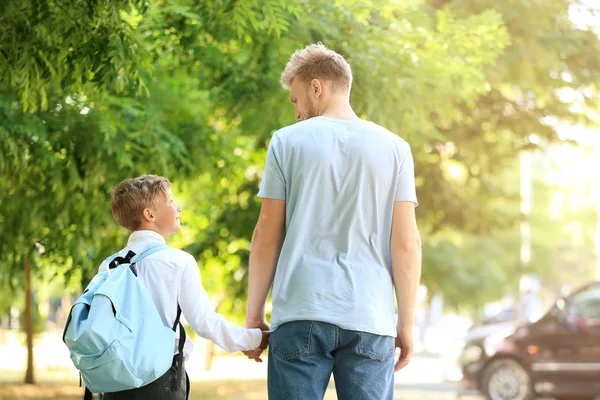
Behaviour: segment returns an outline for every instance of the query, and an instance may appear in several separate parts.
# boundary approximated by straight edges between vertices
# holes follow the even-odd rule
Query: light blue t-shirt
[[[258,197],[286,200],[286,232],[274,279],[273,296],[272,330],[287,322],[298,320],[315,320],[334,324],[344,329],[396,337],[395,301],[391,267],[390,240],[394,201],[407,201],[417,203],[414,175],[414,164],[409,145],[404,140],[372,122],[360,120],[347,121],[321,117],[316,117],[281,129],[274,134],[268,148],[265,170]]]

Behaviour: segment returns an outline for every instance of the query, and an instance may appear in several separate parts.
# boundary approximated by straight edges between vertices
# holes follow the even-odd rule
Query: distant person
[[[521,322],[528,323],[533,322],[539,318],[543,314],[542,304],[539,298],[535,292],[531,289],[527,289],[521,295],[519,301],[519,305],[518,310],[519,318]]]
[[[268,337],[268,333],[259,329],[247,329],[235,326],[214,311],[202,283],[197,263],[193,256],[179,249],[168,248],[150,255],[136,264],[138,278],[144,282],[154,301],[165,326],[173,327],[178,313],[178,306],[193,330],[199,335],[214,342],[228,352],[266,348]],[[147,246],[158,243],[165,243],[165,238],[180,230],[180,216],[181,208],[175,203],[171,190],[171,184],[167,178],[154,175],[145,175],[136,178],[123,180],[114,190],[111,203],[112,212],[117,222],[131,232],[127,245],[119,254],[123,256],[131,250],[137,254],[143,251]],[[185,372],[184,363],[192,352],[193,344],[188,337],[183,347],[183,353],[179,352],[179,339],[174,344],[173,365],[163,376],[148,385],[135,389],[104,394],[104,400],[157,399],[187,399],[189,392],[189,380]],[[100,266],[100,271],[106,270],[108,262]],[[176,326],[176,338],[178,339],[180,326]]]
[[[413,352],[413,329],[416,298],[421,266],[421,245],[415,217],[416,195],[413,159],[408,142],[384,128],[357,116],[349,103],[352,78],[351,67],[342,56],[320,44],[314,44],[294,53],[283,71],[281,83],[290,93],[298,123],[281,129],[274,134],[268,148],[265,171],[258,196],[262,198],[261,210],[253,236],[250,258],[247,315],[247,327],[268,328],[265,316],[265,300],[273,283],[273,305],[268,374],[269,400],[322,399],[333,372],[339,398],[385,400],[394,398],[394,372],[406,366]],[[394,365],[394,346],[402,350],[398,360]],[[259,351],[246,353],[251,359],[260,356]],[[396,317],[394,294],[397,300],[398,313]]]

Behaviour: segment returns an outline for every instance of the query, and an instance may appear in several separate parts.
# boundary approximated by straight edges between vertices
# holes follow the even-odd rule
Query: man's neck
[[[320,115],[324,117],[343,120],[359,120],[360,118],[356,115],[351,106],[347,97],[345,96],[335,96],[332,97],[323,111]]]

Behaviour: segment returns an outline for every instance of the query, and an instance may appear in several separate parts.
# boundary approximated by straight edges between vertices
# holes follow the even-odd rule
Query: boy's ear
[[[145,208],[142,213],[142,219],[148,222],[153,222],[154,218],[154,216],[152,210],[148,208]]]

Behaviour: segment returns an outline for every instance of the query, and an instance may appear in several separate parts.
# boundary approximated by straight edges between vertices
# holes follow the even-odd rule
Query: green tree
[[[288,7],[272,1],[266,7],[259,2],[246,2],[242,10],[232,2],[196,5],[191,2],[101,2],[38,1],[2,4],[0,10],[0,88],[0,131],[2,151],[0,189],[7,194],[0,199],[2,224],[0,265],[4,273],[12,277],[24,276],[18,283],[25,287],[25,324],[27,328],[28,360],[26,383],[33,383],[33,324],[31,310],[31,276],[37,264],[32,262],[36,243],[42,243],[46,250],[42,256],[46,263],[65,266],[67,275],[81,273],[80,280],[86,282],[102,258],[122,242],[124,234],[111,220],[108,203],[111,187],[124,177],[149,172],[187,177],[199,168],[210,169],[201,162],[205,154],[215,155],[219,150],[218,123],[211,114],[216,109],[210,88],[211,81],[200,81],[193,73],[199,72],[211,77],[215,87],[230,55],[223,56],[230,41],[244,32],[276,35],[285,27]],[[199,64],[210,60],[214,65]]]
[[[555,122],[592,124],[584,110],[597,108],[598,101],[597,84],[600,78],[600,40],[594,31],[573,21],[571,12],[574,6],[581,5],[579,1],[550,0],[542,3],[537,2],[472,0],[468,1],[428,0],[432,14],[445,10],[460,18],[493,10],[501,14],[510,38],[510,44],[496,62],[484,68],[485,92],[475,101],[462,101],[451,116],[432,115],[432,121],[440,137],[429,142],[425,152],[417,156],[417,171],[424,184],[420,189],[421,208],[438,211],[425,214],[421,220],[426,240],[451,242],[456,230],[481,238],[481,251],[486,251],[485,243],[492,240],[507,244],[503,251],[511,256],[499,258],[505,273],[496,276],[498,286],[509,292],[516,293],[520,268],[518,240],[503,241],[511,237],[519,239],[516,224],[523,216],[519,216],[518,171],[513,168],[518,165],[518,152],[537,147],[536,143],[555,143],[560,141],[555,128]],[[432,271],[432,276],[448,267],[442,263],[424,264],[424,269]],[[472,292],[463,292],[450,297],[452,302],[467,302]],[[439,291],[446,293],[462,283],[450,278]],[[449,171],[454,171],[458,185],[448,185]],[[458,264],[452,277],[463,276]],[[490,263],[497,257],[490,253]]]
[[[594,279],[597,264],[594,243],[594,236],[596,232],[597,211],[594,202],[592,192],[594,181],[594,173],[586,173],[592,159],[589,148],[567,144],[553,146],[545,152],[535,154],[533,189],[534,205],[530,219],[532,234],[532,261],[527,272],[538,274],[543,285],[558,295],[563,285],[570,285],[573,289]]]

